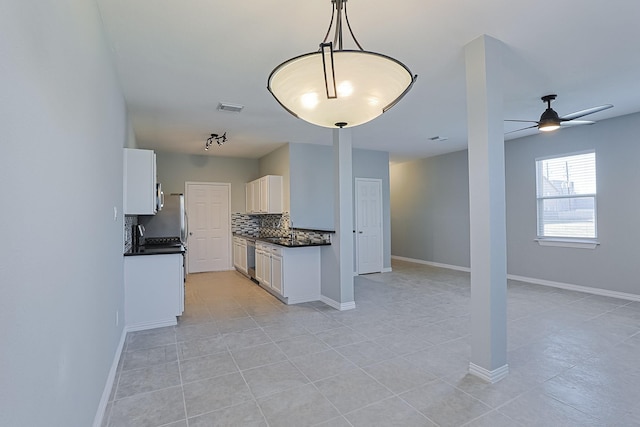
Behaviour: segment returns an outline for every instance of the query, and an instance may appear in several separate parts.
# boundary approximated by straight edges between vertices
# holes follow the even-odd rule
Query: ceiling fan
[[[549,132],[568,125],[574,125],[593,124],[593,121],[575,120],[584,116],[605,110],[614,107],[610,104],[607,104],[579,111],[559,117],[558,113],[551,108],[551,102],[556,99],[557,95],[555,93],[541,97],[541,100],[547,104],[547,108],[542,114],[539,121],[521,120],[504,120],[506,121],[513,122],[536,123],[534,125],[508,132],[505,134],[508,134],[537,127],[540,131]]]

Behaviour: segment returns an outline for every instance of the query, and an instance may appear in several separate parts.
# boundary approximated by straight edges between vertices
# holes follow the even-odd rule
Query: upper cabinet
[[[153,150],[133,149],[124,148],[124,213],[130,215],[151,215],[156,214],[160,203],[161,192],[157,183],[156,176],[156,155]]]
[[[261,214],[279,214],[283,212],[283,176],[268,175],[246,184],[246,213]]]

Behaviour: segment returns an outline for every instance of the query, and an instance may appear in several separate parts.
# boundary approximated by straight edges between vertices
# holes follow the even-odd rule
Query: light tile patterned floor
[[[394,260],[393,272],[355,278],[356,310],[340,312],[320,303],[286,306],[236,272],[191,274],[188,279],[186,311],[178,326],[128,334],[104,422],[106,426],[188,427],[201,426],[474,426],[640,426],[640,303],[509,281],[508,296],[509,376],[495,385],[488,384],[468,374],[469,352],[469,274]]]

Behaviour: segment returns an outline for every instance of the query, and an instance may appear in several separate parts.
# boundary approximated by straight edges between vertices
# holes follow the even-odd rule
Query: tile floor
[[[190,427],[211,426],[492,426],[639,426],[640,418],[640,303],[509,281],[508,294],[509,376],[493,386],[467,374],[469,358],[469,274],[394,260],[393,272],[355,278],[356,310],[339,312],[319,302],[286,306],[237,273],[227,272],[188,275],[186,311],[178,326],[128,334],[104,422],[106,426]]]

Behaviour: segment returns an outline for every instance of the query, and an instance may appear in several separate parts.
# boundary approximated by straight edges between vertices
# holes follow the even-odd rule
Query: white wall
[[[3,189],[0,213],[0,234],[6,243],[0,247],[0,344],[0,426],[90,426],[94,419],[122,332],[122,324],[115,326],[116,311],[123,317],[123,284],[122,149],[128,136],[125,106],[103,37],[97,7],[93,1],[67,0],[21,0],[0,2],[0,179]],[[119,214],[114,222],[114,206]]]
[[[640,113],[602,121],[594,125],[563,129],[550,135],[540,134],[506,142],[505,148],[506,176],[507,242],[507,269],[509,274],[536,279],[640,295],[640,265],[637,261],[638,222],[637,218],[640,211],[640,169],[637,164],[640,157]],[[468,168],[466,151],[392,166],[391,171],[392,255],[463,267],[469,267],[469,237]],[[536,242],[535,160],[539,157],[568,154],[591,149],[596,149],[598,192],[597,198],[599,246],[595,250],[538,246]]]

